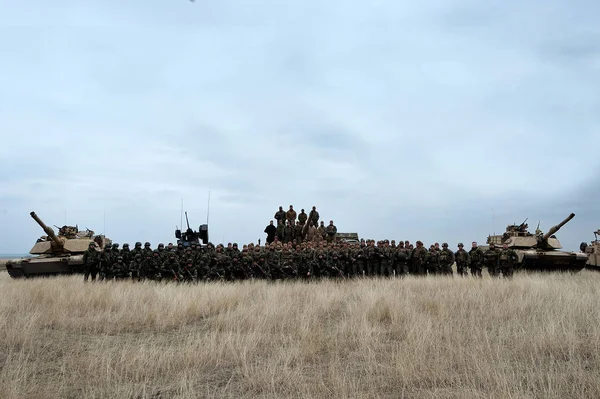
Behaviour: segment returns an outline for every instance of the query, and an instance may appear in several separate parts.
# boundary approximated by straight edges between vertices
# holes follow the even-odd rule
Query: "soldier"
[[[286,218],[286,213],[283,209],[282,206],[280,206],[278,211],[275,213],[274,218],[275,219],[278,221],[278,225],[281,221],[281,223],[284,223]]]
[[[299,244],[303,241],[303,225],[299,223],[294,226],[294,239],[298,245]]]
[[[442,243],[442,249],[439,253],[439,258],[441,273],[445,275],[453,275],[452,265],[454,264],[455,259],[454,254],[448,247],[448,243]]]
[[[124,264],[128,265],[131,260],[131,252],[128,243],[124,243],[121,250],[120,251],[120,255],[122,256]]]
[[[297,214],[292,205],[291,206],[290,204],[289,209],[286,213],[286,219],[292,226],[295,225],[296,218]]]
[[[308,217],[308,223],[313,225],[316,227],[318,226],[319,216],[319,214],[316,209],[316,206],[313,206],[311,211]]]
[[[145,242],[143,250],[143,254],[152,254],[153,252],[153,250],[151,248],[151,243],[149,242]]]
[[[110,272],[110,267],[112,266],[113,260],[111,252],[111,246],[106,245],[103,251],[99,255],[99,265],[100,281],[103,281]]]
[[[274,223],[272,219],[269,224],[265,229],[264,231],[267,235],[266,242],[270,244],[274,241],[277,231],[277,227],[274,226]]]
[[[280,220],[278,220],[278,224],[276,230],[276,237],[279,241],[283,241],[284,237],[284,233],[285,227],[284,222]]]
[[[134,258],[135,256],[135,255],[139,254],[143,255],[142,244],[141,242],[136,242],[133,250],[131,250],[131,257]]]
[[[468,276],[467,268],[469,265],[470,257],[466,250],[465,251],[463,243],[458,243],[458,250],[455,254],[455,258],[457,267],[457,274],[460,276]]]
[[[298,221],[300,225],[304,225],[306,222],[308,218],[307,214],[306,214],[304,209],[301,209],[300,215],[299,213],[298,216]]]
[[[319,226],[317,229],[317,240],[320,241],[325,238],[326,232],[326,228],[323,221],[321,221]]]
[[[170,253],[168,258],[162,264],[161,270],[164,278],[168,278],[179,281],[181,277],[179,273],[180,271],[180,260],[175,253]],[[189,254],[191,257],[191,249]]]
[[[192,283],[197,283],[198,276],[198,272],[195,266],[194,267],[194,263],[193,259],[188,259],[187,261],[180,270],[180,273],[182,281],[184,281]]]
[[[334,224],[333,219],[332,221],[331,219],[329,224],[325,229],[325,236],[326,240],[330,243],[334,241],[337,233],[337,228]]]
[[[515,264],[518,260],[518,257],[515,251],[508,247],[508,244],[504,243],[502,249],[499,254],[499,268],[502,273],[503,277],[508,278],[512,278]]]
[[[399,241],[398,245],[395,252],[395,261],[394,265],[396,273],[396,275],[403,277],[407,275],[409,271],[408,266],[408,250],[404,246],[404,241]]]
[[[140,250],[140,253],[137,253],[133,258],[129,265],[129,269],[131,273],[131,278],[135,281],[139,281],[141,277],[142,262],[143,260],[142,255]]]
[[[482,269],[484,257],[483,251],[479,248],[477,242],[472,242],[472,247],[469,253],[469,264],[471,272],[471,276],[482,278]]]
[[[484,265],[488,268],[488,272],[491,277],[499,277],[499,252],[495,247],[495,243],[490,243],[488,250],[484,252],[483,256],[484,260]]]
[[[97,275],[98,271],[99,261],[100,255],[96,248],[96,242],[90,242],[87,250],[83,253],[84,276],[84,282],[88,281],[90,274],[91,276],[91,280],[95,282]]]
[[[120,255],[119,255],[116,262],[114,262],[112,266],[111,271],[110,277],[115,279],[116,280],[121,280],[125,279],[130,278],[129,270],[128,269],[128,265],[124,263],[124,258]]]
[[[284,226],[283,238],[283,242],[285,243],[289,243],[293,240],[294,230],[294,229],[290,221],[288,221],[287,220],[285,228]]]
[[[433,244],[429,250],[427,254],[427,272],[431,275],[435,275],[440,274],[440,254],[437,248]]]
[[[427,250],[424,246],[422,241],[416,241],[416,247],[412,251],[410,257],[410,273],[417,275],[427,275],[427,259],[428,255]]]

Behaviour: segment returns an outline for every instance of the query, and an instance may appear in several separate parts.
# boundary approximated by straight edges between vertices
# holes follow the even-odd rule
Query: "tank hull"
[[[77,273],[83,273],[83,255],[74,255],[70,256],[42,256],[22,259],[14,261],[8,261],[6,264],[6,270],[12,278],[22,278],[61,275],[65,275]]]
[[[574,252],[558,251],[544,251],[526,250],[522,251],[516,250],[521,260],[521,265],[524,270],[539,271],[546,271],[567,272],[576,273],[585,268],[588,258],[586,254]]]
[[[597,271],[600,271],[600,253],[599,253],[595,251],[594,252],[589,254],[588,256],[589,256],[588,260],[586,264],[586,268]]]

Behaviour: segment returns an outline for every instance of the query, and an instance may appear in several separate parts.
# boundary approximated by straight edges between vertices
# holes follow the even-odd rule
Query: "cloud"
[[[33,209],[49,224],[77,224],[108,233],[117,241],[172,242],[174,226],[181,224],[181,198],[195,226],[206,220],[209,191],[211,238],[245,242],[258,239],[279,205],[307,209],[316,204],[324,220],[334,219],[340,231],[356,231],[364,237],[457,242],[484,239],[489,233],[530,216],[548,228],[573,211],[578,215],[559,235],[572,250],[596,227],[600,163],[592,149],[600,148],[598,27],[594,17],[600,6],[589,1],[555,4],[428,0],[415,5],[386,1],[367,3],[297,1],[205,2],[113,1],[94,3],[61,0],[50,3],[35,1],[0,5],[0,45],[8,56],[0,66],[0,211],[0,223],[12,229],[0,238],[0,253],[26,252],[41,232],[27,214]]]

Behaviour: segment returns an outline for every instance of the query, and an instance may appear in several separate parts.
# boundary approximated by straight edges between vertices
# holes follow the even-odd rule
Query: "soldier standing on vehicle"
[[[286,219],[292,226],[295,225],[296,218],[297,214],[292,205],[291,206],[290,204],[289,209],[286,213]]]
[[[284,223],[286,219],[286,212],[284,211],[282,206],[280,206],[278,211],[275,213],[274,218],[275,219],[278,221],[278,225],[281,221],[281,223]]]
[[[299,224],[304,225],[307,221],[308,217],[304,209],[301,209],[300,215],[299,213],[298,216],[298,220]]]
[[[455,258],[457,267],[457,274],[460,276],[468,276],[467,267],[469,266],[470,258],[469,254],[464,248],[463,243],[458,243],[458,250],[455,254]]]
[[[313,206],[311,211],[308,217],[308,223],[313,225],[316,227],[318,226],[319,216],[319,214],[316,209],[316,206]]]
[[[518,260],[518,257],[516,253],[513,249],[509,248],[507,244],[503,244],[503,247],[499,254],[499,267],[500,271],[505,278],[512,278],[514,269],[514,266]]]

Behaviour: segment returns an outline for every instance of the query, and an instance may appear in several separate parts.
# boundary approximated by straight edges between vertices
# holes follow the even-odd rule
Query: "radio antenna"
[[[208,226],[209,218],[210,202],[210,189],[209,192],[208,197],[207,214],[207,219],[206,223]]]
[[[181,204],[180,221],[180,225],[182,229],[183,226],[183,197],[181,200]]]

